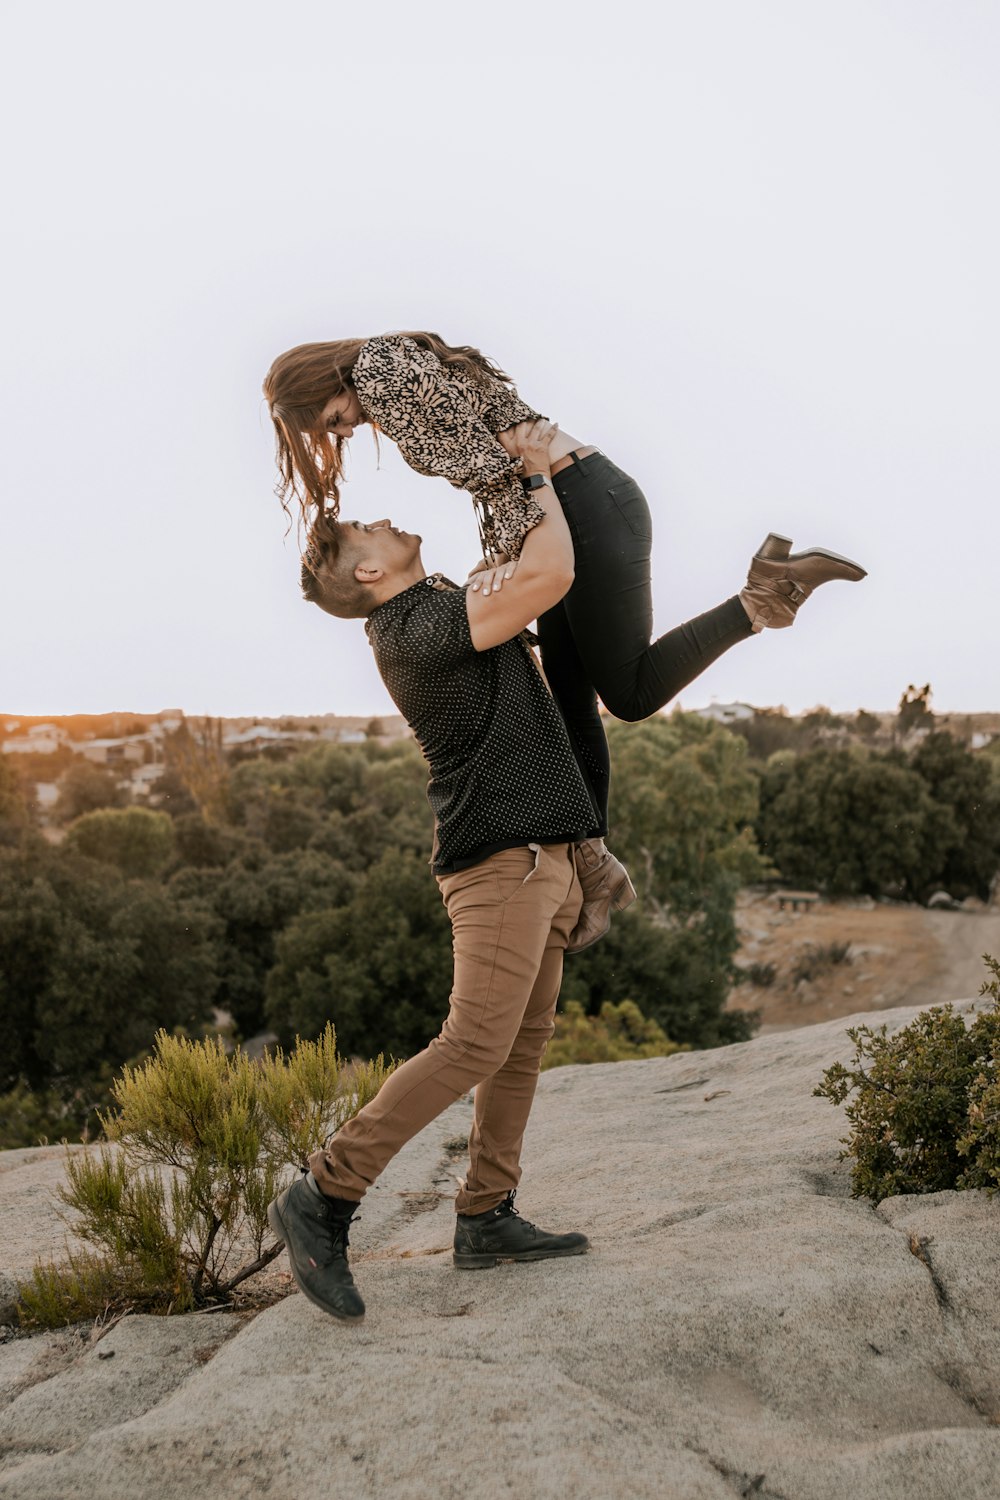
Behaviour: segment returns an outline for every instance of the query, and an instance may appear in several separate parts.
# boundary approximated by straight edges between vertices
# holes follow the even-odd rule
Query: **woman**
[[[549,481],[559,496],[575,545],[575,582],[564,599],[537,622],[543,666],[600,816],[600,836],[580,847],[587,906],[571,952],[606,932],[610,905],[622,906],[635,897],[623,868],[605,850],[610,765],[597,695],[615,717],[636,721],[655,713],[733,645],[764,629],[792,625],[798,606],[818,584],[836,578],[860,580],[866,573],[856,564],[819,548],[791,555],[789,539],[771,534],[752,561],[746,585],[738,594],[653,641],[650,560],[652,529],[649,507],[637,484],[597,449],[557,429],[549,448],[549,472],[523,477],[512,430],[541,416],[520,399],[509,376],[474,347],[450,346],[428,331],[301,345],[276,358],[263,387],[276,431],[279,495],[287,511],[296,502],[307,525],[338,514],[343,448],[358,425],[369,423],[396,443],[408,464],[420,473],[441,476],[473,496],[487,565],[483,590],[501,586],[516,564],[524,537],[544,516],[544,486]]]

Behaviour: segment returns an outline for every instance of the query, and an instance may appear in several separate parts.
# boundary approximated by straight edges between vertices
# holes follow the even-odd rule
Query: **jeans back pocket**
[[[650,510],[643,492],[635,481],[624,476],[622,481],[608,488],[608,495],[633,535],[647,541],[652,541],[652,523]]]

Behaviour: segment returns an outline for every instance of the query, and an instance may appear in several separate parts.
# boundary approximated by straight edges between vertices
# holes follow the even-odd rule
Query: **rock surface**
[[[548,1227],[586,1229],[593,1247],[586,1257],[471,1273],[451,1265],[453,1177],[463,1166],[445,1144],[468,1129],[470,1105],[462,1100],[409,1145],[365,1202],[352,1259],[369,1311],[364,1323],[344,1327],[295,1294],[248,1322],[226,1313],[175,1319],[125,1318],[94,1347],[67,1332],[0,1346],[0,1496],[28,1500],[125,1500],[145,1493],[178,1500],[201,1488],[218,1497],[352,1495],[379,1500],[445,1500],[466,1495],[694,1500],[843,1500],[995,1500],[1000,1491],[1000,1197],[958,1192],[887,1200],[876,1209],[849,1196],[848,1165],[837,1160],[844,1113],[810,1094],[823,1068],[852,1054],[841,1019],[721,1049],[643,1062],[559,1069],[542,1076],[524,1151],[523,1212]],[[4,1268],[30,1264],[32,1248],[16,1179],[30,1192],[31,1152],[0,1157],[0,1209],[22,1232]],[[35,1192],[30,1230],[49,1254],[52,1223],[40,1223]],[[898,1027],[917,1013],[911,1008],[862,1018]]]

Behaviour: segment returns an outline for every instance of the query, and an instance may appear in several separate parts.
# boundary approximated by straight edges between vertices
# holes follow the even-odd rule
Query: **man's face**
[[[343,525],[351,540],[352,550],[359,565],[378,568],[386,575],[394,575],[406,570],[419,555],[422,539],[418,534],[408,533],[393,525],[387,517],[367,524],[359,520],[346,521]]]

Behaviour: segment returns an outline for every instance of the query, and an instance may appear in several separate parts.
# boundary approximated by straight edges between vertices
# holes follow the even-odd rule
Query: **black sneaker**
[[[345,1200],[333,1200],[312,1189],[303,1176],[271,1202],[267,1210],[268,1221],[277,1238],[284,1242],[295,1281],[306,1297],[329,1314],[344,1320],[357,1320],[364,1316],[365,1306],[356,1288],[347,1262],[348,1230],[358,1204]]]
[[[583,1254],[588,1248],[589,1242],[586,1236],[578,1232],[555,1234],[547,1232],[520,1217],[513,1201],[516,1193],[513,1189],[501,1204],[481,1214],[457,1216],[453,1260],[456,1267],[468,1269],[492,1267],[503,1261],[532,1261],[553,1257]]]

